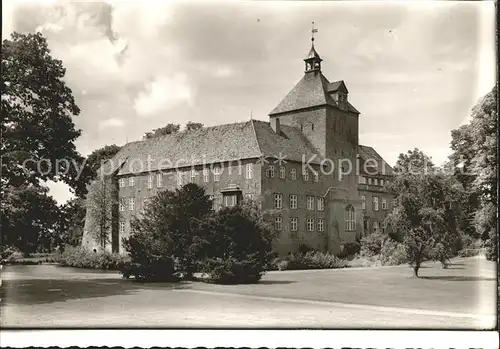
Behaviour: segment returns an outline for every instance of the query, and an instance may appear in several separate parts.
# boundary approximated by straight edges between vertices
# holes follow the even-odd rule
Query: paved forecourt
[[[99,272],[49,266],[6,267],[2,273],[2,326],[59,327],[119,327],[123,326],[176,327],[244,327],[369,328],[490,328],[494,326],[496,297],[495,264],[478,258],[455,260],[450,269],[441,269],[438,263],[427,263],[421,271],[421,279],[413,279],[408,266],[376,268],[271,272],[265,275],[259,284],[228,286],[186,282],[175,284],[142,284],[129,280],[121,280],[115,272]]]

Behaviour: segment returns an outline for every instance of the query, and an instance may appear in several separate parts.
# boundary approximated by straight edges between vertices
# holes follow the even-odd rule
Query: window
[[[310,231],[314,231],[314,219],[312,218],[308,218],[307,221],[307,230]]]
[[[151,173],[148,177],[148,183],[147,185],[148,189],[152,189],[153,177],[153,176]]]
[[[178,186],[182,186],[183,184],[182,172],[178,171],[177,172],[177,184]]]
[[[384,184],[384,179],[380,179],[380,185],[383,186]]]
[[[291,172],[291,178],[292,180],[296,180],[296,169],[294,169],[292,168],[290,172]]]
[[[324,219],[317,219],[317,231],[322,232],[324,231]]]
[[[324,198],[322,197],[318,197],[317,200],[317,210],[320,211],[324,211]]]
[[[237,202],[237,198],[236,195],[226,195],[225,198],[225,206],[227,207],[231,207],[236,206]]]
[[[125,211],[125,208],[124,199],[121,199],[119,202],[119,211],[123,211],[121,212]]]
[[[314,180],[315,182],[319,182],[319,173],[318,172],[314,172]]]
[[[290,230],[293,231],[297,231],[298,227],[298,219],[297,217],[294,217],[290,218]]]
[[[371,185],[372,183],[372,179],[370,178],[368,178],[368,184]]]
[[[297,205],[298,201],[297,199],[297,195],[293,194],[291,194],[289,198],[290,199],[289,202],[290,209],[297,209]]]
[[[314,210],[315,204],[315,200],[314,196],[307,196],[307,210]]]
[[[157,187],[162,187],[163,174],[162,173],[158,173],[157,176]]]
[[[373,221],[373,229],[375,233],[379,232],[379,222],[377,221]]]
[[[348,205],[345,210],[345,230],[348,231],[354,231],[356,228],[355,215],[355,211],[353,206],[352,205]]]
[[[245,194],[245,199],[248,200],[254,200],[254,193],[249,193]]]
[[[281,179],[285,179],[286,175],[286,168],[284,166],[280,166],[280,177]]]
[[[359,184],[366,184],[366,177],[362,176],[359,176],[358,181]]]
[[[239,176],[242,176],[243,174],[243,168],[241,162],[238,164],[238,172]]]
[[[252,164],[250,163],[248,164],[246,164],[246,179],[252,179],[253,175],[253,171]]]
[[[309,172],[306,168],[303,172],[303,180],[305,181],[309,181]]]
[[[314,123],[312,123],[311,126],[311,130],[314,131]]]
[[[207,168],[203,168],[203,180],[205,183],[209,182],[209,169]]]
[[[378,185],[378,180],[376,177],[374,180],[374,185]]]
[[[274,176],[274,167],[273,165],[269,165],[266,172],[267,177],[273,178]]]
[[[363,194],[361,197],[361,207],[363,210],[366,209],[366,198]]]
[[[275,208],[278,209],[282,209],[283,207],[283,203],[282,194],[274,194],[275,204]]]
[[[393,199],[393,207],[395,207],[399,204],[398,203],[397,199]]]
[[[387,210],[387,200],[384,198],[382,198],[382,208],[383,210]]]
[[[119,229],[119,231],[121,234],[125,233],[125,222],[121,221],[120,224]]]
[[[193,169],[195,168],[191,169],[190,182],[191,183],[195,183],[196,181],[196,176],[197,174],[195,169]]]
[[[125,187],[125,180],[124,178],[120,178],[119,181],[119,187]]]
[[[134,177],[129,177],[129,187],[135,186],[134,185],[134,181],[135,183]]]
[[[379,201],[377,196],[374,196],[373,199],[373,209],[374,211],[378,211],[379,209]]]
[[[218,182],[220,179],[221,170],[220,166],[215,166],[214,169],[214,182]]]
[[[280,216],[276,216],[275,219],[275,229],[279,231],[283,230],[282,229],[282,217]]]
[[[129,198],[129,210],[132,211],[133,211],[135,207],[135,203],[134,198]]]

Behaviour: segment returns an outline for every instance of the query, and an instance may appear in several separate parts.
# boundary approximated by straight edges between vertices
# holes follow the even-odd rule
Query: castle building
[[[393,171],[373,148],[357,144],[360,113],[350,102],[348,90],[344,81],[331,82],[321,73],[322,60],[314,48],[314,40],[305,61],[304,76],[269,114],[269,122],[254,120],[186,131],[126,144],[101,170],[106,174],[105,182],[111,196],[109,249],[114,252],[124,252],[121,243],[122,238],[128,236],[132,217],[142,214],[147,201],[161,190],[177,188],[187,183],[195,183],[203,187],[212,200],[214,211],[224,206],[234,206],[245,200],[259,201],[261,209],[270,212],[279,236],[274,245],[276,252],[282,255],[297,251],[302,244],[311,248],[339,253],[345,243],[353,242],[372,232],[382,230],[384,218],[393,207],[393,196],[384,188]],[[90,248],[96,248],[95,231],[97,224],[92,210],[88,208],[82,244]]]

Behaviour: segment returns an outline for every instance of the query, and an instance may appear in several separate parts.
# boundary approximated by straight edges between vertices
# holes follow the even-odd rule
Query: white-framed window
[[[317,221],[317,231],[322,232],[324,231],[324,219],[320,218],[318,218]]]
[[[266,176],[270,178],[274,178],[275,173],[274,170],[274,165],[269,165],[266,172]]]
[[[290,209],[297,209],[298,205],[298,200],[297,195],[293,194],[292,193],[289,197],[289,203]]]
[[[314,172],[313,177],[314,175],[314,182],[319,182],[319,172],[315,171],[317,172]]]
[[[119,187],[123,188],[124,186],[125,188],[125,180],[124,178],[120,178],[119,181]]]
[[[194,183],[196,182],[196,178],[197,174],[196,170],[193,168],[192,170],[191,168],[190,179],[190,183]]]
[[[124,199],[120,199],[119,202],[119,211],[123,211],[121,212],[125,211],[125,208]]]
[[[386,198],[382,198],[382,208],[383,210],[387,210],[388,207]]]
[[[125,233],[125,222],[121,221],[119,227],[119,231],[121,234]]]
[[[275,229],[279,231],[283,230],[282,229],[282,217],[280,216],[276,216],[275,219]]]
[[[236,206],[237,202],[237,197],[234,193],[233,195],[227,195],[223,198],[225,198],[225,206],[228,207],[232,207]]]
[[[148,189],[152,189],[153,185],[153,175],[151,174],[150,173],[148,177],[148,181],[147,185]]]
[[[374,180],[374,185],[378,185],[378,180],[376,177]]]
[[[246,179],[252,179],[253,175],[253,168],[252,163],[248,163],[247,165],[246,163]]]
[[[380,179],[380,185],[383,186],[384,184],[384,179]]]
[[[282,209],[283,207],[283,198],[282,194],[276,193],[274,194],[275,208],[278,209]]]
[[[162,173],[157,173],[157,187],[162,187],[163,175]]]
[[[204,183],[208,183],[209,181],[209,169],[207,168],[203,168],[203,181]]]
[[[348,205],[345,210],[345,230],[348,231],[354,231],[356,228],[356,221],[355,210],[353,206],[352,205]]]
[[[279,172],[280,174],[280,179],[285,179],[286,177],[286,170],[285,166],[280,166]]]
[[[358,183],[361,184],[366,184],[366,177],[362,176],[359,176],[358,179]]]
[[[183,184],[183,176],[181,171],[177,171],[177,184],[178,186],[182,186]]]
[[[290,220],[290,231],[297,231],[298,229],[298,218],[296,217],[291,217]]]
[[[324,211],[324,198],[322,197],[318,197],[317,200],[317,210],[320,211]]]
[[[312,218],[307,218],[307,231],[314,231],[314,219]]]
[[[220,179],[221,169],[222,168],[218,165],[213,168],[214,173],[213,180],[214,178],[214,182],[218,182]]]
[[[315,197],[313,196],[307,196],[307,210],[314,210],[315,206]]]
[[[372,183],[372,179],[370,178],[368,178],[368,184],[371,185]]]
[[[293,168],[290,170],[291,178],[292,180],[296,180],[297,174],[297,172],[295,168]]]
[[[134,210],[135,206],[135,202],[134,198],[129,198],[129,210],[132,211]]]
[[[133,187],[135,183],[135,181],[134,177],[129,177],[129,187]]]
[[[366,198],[363,194],[360,198],[361,198],[361,207],[362,209],[366,209]]]
[[[254,200],[254,193],[246,193],[245,195],[245,199],[248,200]]]
[[[309,171],[306,169],[304,169],[303,172],[303,180],[305,181],[309,181]]]
[[[374,196],[373,199],[373,209],[374,211],[378,211],[379,209],[379,198],[376,196]]]

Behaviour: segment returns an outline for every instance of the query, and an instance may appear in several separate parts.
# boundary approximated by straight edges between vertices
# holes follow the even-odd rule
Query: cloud
[[[147,88],[147,92],[140,92],[134,102],[134,107],[139,117],[140,116],[146,116],[157,115],[162,112],[166,111],[179,104],[186,103],[190,103],[192,100],[192,92],[190,88],[185,75],[175,75],[171,77],[160,77],[151,82]]]
[[[104,129],[115,128],[122,128],[125,124],[123,120],[115,118],[109,118],[111,119],[107,119],[99,123],[99,128],[100,130]]]

